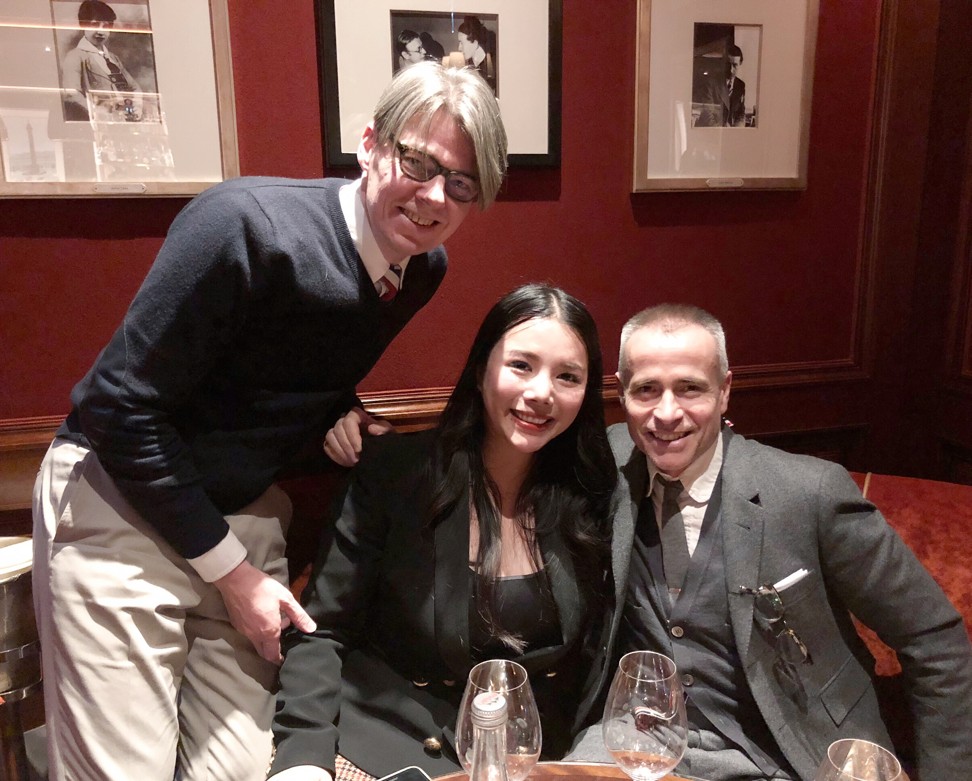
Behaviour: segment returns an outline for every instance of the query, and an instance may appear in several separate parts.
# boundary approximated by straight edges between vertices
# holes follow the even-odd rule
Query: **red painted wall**
[[[707,307],[724,320],[730,337],[730,360],[738,365],[848,358],[858,261],[879,0],[822,0],[815,74],[808,190],[797,193],[630,193],[636,8],[634,0],[564,0],[562,164],[558,170],[512,171],[500,201],[484,214],[473,216],[448,245],[453,263],[439,296],[413,322],[367,380],[362,391],[452,385],[480,317],[497,297],[523,280],[550,280],[586,300],[598,321],[608,370],[615,369],[617,334],[624,319],[643,306],[665,300],[685,300]],[[0,200],[0,420],[66,413],[71,385],[83,374],[120,319],[184,199],[78,200]],[[264,4],[229,0],[242,173],[314,177],[323,172],[313,0],[292,0],[285,15],[268,25]],[[268,52],[286,53],[285,68],[268,67]]]

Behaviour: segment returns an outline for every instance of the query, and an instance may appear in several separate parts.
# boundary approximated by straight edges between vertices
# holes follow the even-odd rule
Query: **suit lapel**
[[[751,636],[754,630],[753,618],[754,604],[751,596],[738,594],[741,586],[753,587],[758,585],[765,513],[761,500],[754,469],[746,452],[744,440],[733,435],[727,428],[722,434],[727,439],[723,467],[723,492],[722,525],[726,581],[728,593],[730,620],[740,659],[745,665]]]
[[[562,656],[565,648],[570,646],[579,635],[581,630],[581,618],[583,611],[581,596],[570,555],[562,538],[558,533],[543,538],[540,544],[547,578],[556,604],[561,627],[562,642],[552,646],[531,649],[516,660],[529,669],[541,669],[552,660]]]
[[[560,534],[553,534],[540,541],[547,577],[556,603],[561,624],[561,629],[565,645],[569,645],[579,636],[581,629],[582,598],[572,562],[564,540]]]
[[[434,537],[435,574],[434,597],[435,635],[440,655],[457,675],[463,677],[467,675],[470,665],[469,632],[469,608],[471,597],[469,558],[469,520],[468,503],[468,490],[459,501],[450,516],[436,527]]]
[[[632,443],[628,460],[620,466],[621,475],[626,479],[618,483],[618,504],[612,532],[612,565],[615,589],[619,610],[622,605],[627,591],[629,568],[635,530],[641,501],[645,495],[648,479],[647,460],[643,453]]]

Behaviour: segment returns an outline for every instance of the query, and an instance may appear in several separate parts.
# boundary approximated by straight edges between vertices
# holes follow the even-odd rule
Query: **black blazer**
[[[370,773],[379,777],[408,765],[418,765],[434,776],[456,770],[459,765],[452,745],[458,707],[469,670],[478,660],[470,656],[469,610],[471,595],[468,501],[461,501],[453,514],[433,531],[426,526],[429,491],[425,474],[433,432],[368,438],[332,533],[327,533],[303,602],[319,628],[311,635],[291,631],[287,636],[274,728],[277,750],[271,773],[308,763],[333,770],[336,751]],[[563,643],[532,650],[515,659],[527,668],[541,712],[545,748],[555,736],[547,731],[557,716],[572,716],[582,695],[576,681],[583,663],[578,652],[593,610],[579,585],[564,541],[556,533],[538,540],[560,619]]]

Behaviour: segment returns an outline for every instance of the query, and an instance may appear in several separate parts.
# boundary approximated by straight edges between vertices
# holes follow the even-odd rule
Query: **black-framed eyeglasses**
[[[772,634],[775,639],[777,654],[787,662],[794,663],[813,664],[813,659],[807,647],[794,630],[787,625],[785,618],[785,609],[782,599],[774,586],[766,584],[756,588],[740,587],[739,593],[754,596],[755,618],[760,627]]]
[[[440,175],[445,177],[445,193],[455,201],[463,203],[471,202],[478,198],[480,190],[478,179],[469,173],[447,169],[434,158],[426,153],[400,143],[396,143],[400,169],[407,178],[420,182],[427,182]]]

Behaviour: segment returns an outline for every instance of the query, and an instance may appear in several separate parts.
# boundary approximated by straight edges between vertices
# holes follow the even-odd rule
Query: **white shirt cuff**
[[[242,562],[246,556],[246,549],[234,533],[230,530],[222,540],[214,547],[198,557],[187,559],[188,563],[192,566],[203,580],[207,582],[213,582],[227,574]]]

